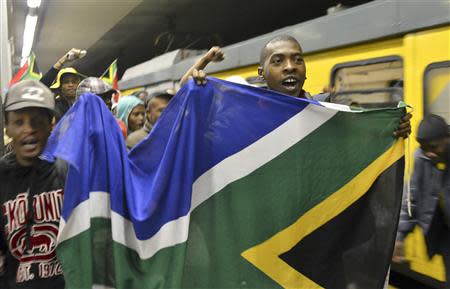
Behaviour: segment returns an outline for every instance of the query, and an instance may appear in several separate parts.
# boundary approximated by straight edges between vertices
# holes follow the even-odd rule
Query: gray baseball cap
[[[43,84],[37,80],[24,80],[17,83],[10,87],[7,93],[5,98],[4,109],[6,111],[11,111],[18,110],[23,108],[32,107],[46,108],[53,112],[55,107],[55,101],[53,93]]]

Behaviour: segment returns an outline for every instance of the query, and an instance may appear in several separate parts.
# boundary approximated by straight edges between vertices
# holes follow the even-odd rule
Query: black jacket
[[[56,78],[58,73],[59,73],[59,70],[53,67],[51,67],[42,77],[40,80],[43,84],[50,88],[51,84],[52,85]]]
[[[56,95],[55,102],[55,116],[57,123],[71,107],[72,106],[70,102],[64,97],[60,96],[61,95]],[[50,87],[53,83],[57,77],[57,74],[61,71],[53,67],[51,67],[47,72],[40,80],[43,84],[50,88]],[[56,90],[56,94],[59,92],[57,91]]]
[[[41,161],[33,167],[23,167],[18,164],[14,154],[10,153],[0,160],[0,250],[6,257],[6,272],[1,278],[0,287],[9,289],[22,288],[47,288],[64,289],[64,281],[61,266],[56,256],[56,245],[63,198],[63,191],[66,172],[66,168],[62,165]]]
[[[59,121],[71,107],[72,106],[71,104],[66,98],[59,95],[58,95],[55,100],[55,114],[56,122],[60,122]]]
[[[450,224],[450,187],[449,160],[444,169],[438,169],[432,161],[424,155],[420,148],[415,152],[414,165],[414,170],[411,179],[411,186],[410,190],[412,215],[409,216],[406,203],[402,208],[398,230],[398,239],[402,240],[417,224],[421,227],[426,237],[432,237],[437,232],[433,232],[433,222],[438,215],[439,221],[448,227]]]

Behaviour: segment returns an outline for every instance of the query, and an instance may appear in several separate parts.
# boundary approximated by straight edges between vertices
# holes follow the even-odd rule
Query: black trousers
[[[450,289],[450,228],[444,220],[444,216],[439,208],[437,208],[431,224],[429,230],[425,236],[427,247],[429,257],[431,258],[433,255],[438,254],[442,255],[444,263],[446,280],[445,284],[445,288]]]
[[[448,231],[446,240],[447,244],[442,246],[441,251],[442,257],[443,255],[445,270],[446,278],[445,287],[446,289],[450,289],[450,235],[449,237],[450,233]]]

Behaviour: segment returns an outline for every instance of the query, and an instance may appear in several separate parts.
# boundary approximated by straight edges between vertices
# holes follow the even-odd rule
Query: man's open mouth
[[[39,142],[37,138],[32,136],[33,137],[27,137],[23,140],[21,141],[21,145],[23,146],[25,150],[34,150],[37,146]]]
[[[282,85],[288,89],[291,90],[296,89],[299,83],[299,82],[296,78],[292,77],[288,77],[282,81]]]

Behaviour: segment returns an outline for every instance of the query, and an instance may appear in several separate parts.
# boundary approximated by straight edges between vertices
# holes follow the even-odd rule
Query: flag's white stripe
[[[104,285],[94,284],[92,285],[92,289],[117,289],[114,287],[109,287]]]
[[[193,187],[191,210],[195,208],[217,192],[221,190],[227,185],[237,180],[246,176],[268,162],[275,158],[311,133],[337,113],[338,111],[329,109],[316,105],[312,104],[290,119],[276,129],[237,153],[225,159],[202,175],[194,182]]]
[[[187,240],[189,227],[190,212],[186,215],[163,225],[159,231],[151,238],[146,240],[141,240],[137,239],[133,224],[122,216],[114,212],[112,213],[112,233],[114,241],[136,251],[141,259],[147,259],[153,256],[160,250],[164,248],[185,242]]]
[[[327,108],[340,111],[349,112],[353,112],[355,113],[364,111],[361,109],[356,109],[352,110],[349,106],[341,104],[325,102],[321,102],[319,101],[320,104]]]
[[[135,250],[142,259],[148,259],[161,249],[185,242],[188,236],[190,214],[195,208],[229,184],[249,174],[276,157],[311,133],[335,115],[338,111],[315,105],[308,105],[305,109],[268,134],[246,148],[227,158],[206,172],[195,181],[193,185],[191,209],[187,215],[167,223],[153,236],[145,241],[137,239],[132,223],[115,212],[111,213],[113,240],[131,249]],[[61,223],[64,238],[60,238],[61,242],[89,228],[84,223],[86,218],[90,218],[93,214],[108,217],[107,212],[99,212],[101,208],[94,203],[90,206],[83,203],[88,202],[101,202],[108,205],[101,207],[105,210],[109,208],[109,197],[107,193],[93,192],[90,200],[80,204],[72,213],[67,224]],[[70,229],[70,233],[63,232]],[[93,196],[97,196],[94,201]]]
[[[71,216],[67,222],[62,218],[61,219],[59,228],[58,243],[60,243],[90,228],[90,219],[98,217],[101,218],[111,218],[111,208],[110,204],[109,193],[103,192],[91,192],[88,200],[81,203],[73,210]]]
[[[141,258],[149,258],[162,248],[167,247],[163,244],[176,244],[184,242],[187,238],[189,225],[189,214],[178,219],[163,225],[156,235],[152,239],[152,243],[148,240],[142,241],[137,239],[133,223],[110,209],[110,194],[106,192],[91,192],[88,199],[75,208],[67,224],[61,219],[60,228],[60,235],[58,238],[58,243],[65,241],[90,228],[90,219],[98,217],[107,218],[111,218],[113,240],[138,252]]]

